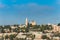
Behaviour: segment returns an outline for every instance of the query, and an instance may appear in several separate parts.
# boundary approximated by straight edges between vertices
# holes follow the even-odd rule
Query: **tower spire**
[[[28,26],[28,19],[26,17],[26,21],[25,25]]]

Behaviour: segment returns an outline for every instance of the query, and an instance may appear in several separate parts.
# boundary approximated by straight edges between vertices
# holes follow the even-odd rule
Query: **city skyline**
[[[27,17],[29,21],[34,20],[38,23],[36,24],[46,24],[51,23],[52,24],[56,24],[60,22],[60,1],[58,0],[0,0],[0,25],[14,24],[24,24],[25,22],[26,17]]]

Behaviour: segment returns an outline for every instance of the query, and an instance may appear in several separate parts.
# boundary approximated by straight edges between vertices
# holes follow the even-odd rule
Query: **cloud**
[[[27,4],[14,4],[10,6],[6,5],[2,5],[0,8],[4,8],[5,6],[5,10],[7,10],[11,11],[9,10],[13,11],[17,11],[18,13],[22,13],[22,14],[26,13],[27,15],[27,13],[31,14],[34,13],[32,14],[39,13],[52,13],[55,9],[55,7],[53,6],[44,5],[40,5],[35,3],[29,3]]]
[[[40,16],[42,16],[38,14],[42,14],[43,16],[43,14],[48,16],[49,14],[48,13],[52,14],[53,12],[54,14],[55,7],[53,6],[44,5],[40,5],[35,3],[28,3],[30,4],[25,4],[19,5],[15,4],[17,5],[13,5],[13,7],[19,14],[20,12],[22,16],[22,14],[31,15],[36,14]]]
[[[9,4],[6,4],[1,0],[0,1],[0,8],[9,8],[11,7],[7,5]],[[12,2],[16,2],[16,0],[10,0]],[[7,0],[8,3],[9,0]]]
[[[6,4],[4,4],[0,2],[0,10],[5,10],[11,8],[11,7]]]
[[[32,9],[37,10],[42,10],[46,9],[49,10],[53,10],[55,8],[53,6],[43,5],[41,5],[34,3],[22,4],[14,4],[10,6],[6,5],[7,4],[0,3],[0,8],[8,8],[17,9],[15,10],[20,9],[20,10],[23,9],[21,10],[26,9],[34,10]]]
[[[39,5],[35,3],[31,3],[27,4],[23,4],[21,5],[16,4],[11,7],[19,9],[22,8],[29,8],[27,9],[31,8],[34,9],[32,8],[37,9],[51,9],[51,10],[55,8],[53,6],[43,5]]]

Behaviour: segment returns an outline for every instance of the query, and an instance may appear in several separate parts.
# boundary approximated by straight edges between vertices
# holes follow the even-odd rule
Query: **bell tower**
[[[28,26],[28,19],[26,17],[26,21],[25,25]]]

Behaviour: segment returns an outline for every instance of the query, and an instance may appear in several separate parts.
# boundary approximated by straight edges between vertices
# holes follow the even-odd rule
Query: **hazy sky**
[[[36,24],[41,24],[52,23],[56,24],[60,22],[60,0],[0,0],[0,25],[13,24],[24,24],[25,22],[25,18],[27,17],[29,21],[34,20],[38,23]]]

